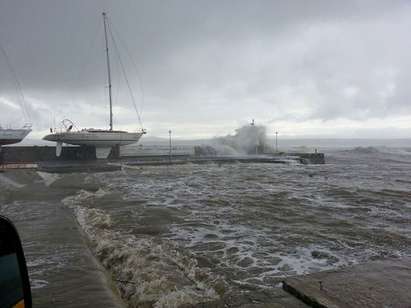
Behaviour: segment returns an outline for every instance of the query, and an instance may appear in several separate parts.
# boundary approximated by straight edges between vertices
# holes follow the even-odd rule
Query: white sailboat
[[[57,142],[56,151],[57,156],[61,155],[63,143],[72,145],[89,146],[96,146],[97,158],[104,158],[108,156],[112,148],[116,146],[120,146],[132,144],[138,142],[142,135],[147,132],[143,129],[138,132],[131,132],[116,130],[113,129],[112,95],[111,75],[110,66],[110,61],[108,45],[107,28],[107,17],[106,13],[103,13],[103,18],[105,38],[106,56],[108,80],[109,99],[110,109],[110,125],[109,129],[93,129],[95,128],[76,130],[73,123],[67,119],[62,122],[64,130],[59,132],[51,130],[51,134],[45,136],[43,139],[49,141]]]
[[[31,131],[31,125],[27,124],[22,128],[18,129],[8,128],[4,128],[0,126],[0,146],[13,144],[21,142]]]

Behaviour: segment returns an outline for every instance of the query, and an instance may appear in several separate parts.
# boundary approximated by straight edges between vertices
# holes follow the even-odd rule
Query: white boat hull
[[[28,128],[16,129],[8,129],[0,128],[0,146],[5,145],[13,144],[21,142],[31,131],[32,130]]]
[[[47,135],[43,138],[44,140],[73,145],[82,145],[100,147],[107,147],[120,146],[132,144],[138,142],[143,134],[142,132],[131,133],[127,132],[119,131],[93,131],[83,130],[85,131],[67,132],[55,133]]]

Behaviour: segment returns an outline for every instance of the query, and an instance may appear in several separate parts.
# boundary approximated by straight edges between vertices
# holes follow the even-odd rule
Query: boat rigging
[[[25,103],[25,98],[23,93],[22,88],[16,73],[6,52],[6,51],[0,43],[0,51],[3,55],[6,62],[8,68],[13,78],[15,85],[16,91],[20,97],[19,101],[23,114],[26,124],[21,128],[5,128],[0,125],[0,152],[1,150],[1,146],[6,145],[18,143],[22,141],[31,131],[32,126],[30,122],[29,124],[30,115],[27,111]]]

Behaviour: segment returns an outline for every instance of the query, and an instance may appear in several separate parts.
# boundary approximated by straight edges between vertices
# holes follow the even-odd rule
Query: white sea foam
[[[157,307],[176,307],[185,303],[190,304],[209,301],[219,297],[210,284],[217,279],[198,267],[195,259],[180,252],[178,247],[169,242],[165,243],[151,238],[138,238],[132,235],[126,235],[112,229],[112,221],[110,216],[102,210],[77,206],[74,211],[80,225],[92,243],[95,254],[105,268],[109,270],[115,280],[121,281],[117,284],[123,298],[133,306],[145,303],[150,303]]]
[[[39,289],[46,287],[49,283],[48,281],[41,279],[30,279],[30,287],[32,290]]]
[[[355,161],[356,165],[296,166],[276,166],[255,164],[192,166],[149,167],[139,170],[139,176],[122,173],[112,177],[95,176],[104,189],[101,194],[116,192],[120,198],[118,207],[104,205],[110,212],[100,211],[98,200],[100,194],[83,191],[65,201],[75,208],[79,222],[95,246],[94,251],[101,262],[117,279],[130,282],[119,282],[119,288],[124,298],[131,303],[149,303],[158,307],[173,307],[174,302],[195,303],[214,298],[204,290],[214,290],[213,278],[198,279],[199,267],[206,270],[206,277],[213,277],[217,273],[227,281],[229,291],[250,287],[260,291],[270,288],[285,276],[310,273],[344,266],[387,255],[406,254],[409,229],[405,219],[409,216],[410,201],[405,188],[410,176],[400,168],[397,176],[375,167]],[[153,236],[139,230],[150,225],[138,226],[146,217],[162,230]],[[376,228],[388,236],[386,240],[368,236]],[[394,243],[387,231],[399,235]],[[135,225],[139,236],[130,236]],[[401,182],[402,192],[398,191],[398,178]],[[195,288],[202,281],[201,292]],[[389,222],[391,227],[381,230]]]
[[[274,255],[282,260],[269,272],[265,273],[265,275],[273,274],[282,276],[297,275],[301,275],[322,270],[326,270],[334,268],[356,263],[356,260],[351,260],[347,257],[339,255],[324,247],[312,245],[298,248],[292,253],[286,254],[282,253]],[[318,253],[318,256],[315,256],[314,252]]]
[[[52,173],[42,172],[38,171],[37,174],[42,178],[44,182],[47,187],[49,186],[61,178],[61,176],[60,174],[56,174]]]
[[[9,178],[8,177],[1,174],[0,175],[0,187],[2,186],[6,188],[10,188],[19,189],[25,186],[24,184],[21,184]]]
[[[77,194],[64,198],[61,202],[65,205],[69,207],[71,207],[76,206],[93,198],[99,198],[103,197],[108,194],[107,193],[103,188],[99,188],[96,192],[92,192],[85,190],[82,189],[77,192]]]

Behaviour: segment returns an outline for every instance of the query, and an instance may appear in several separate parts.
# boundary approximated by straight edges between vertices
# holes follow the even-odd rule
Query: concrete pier
[[[214,163],[218,164],[241,163],[264,163],[277,164],[298,163],[300,162],[300,158],[292,156],[288,157],[282,156],[226,156],[204,157],[186,156],[174,156],[170,157],[165,155],[164,156],[148,157],[138,157],[128,158],[122,161],[127,165],[135,166],[160,165],[167,165],[171,164],[175,165],[192,163],[193,164],[199,164]]]
[[[33,163],[45,161],[81,161],[96,160],[96,151],[94,147],[81,147],[67,146],[63,147],[62,153],[60,157],[56,157],[56,148],[52,146],[10,146],[6,147],[2,147],[2,162],[5,164],[16,164]]]
[[[406,308],[411,307],[411,257],[407,257],[400,259],[391,259],[376,261],[340,269],[316,273],[298,277],[288,278],[283,281],[283,289],[295,296],[311,307],[343,308],[350,307],[377,308],[375,307]]]
[[[76,146],[71,146],[63,147],[62,153],[60,157],[56,157],[56,148],[47,146],[13,146],[13,147],[1,147],[0,164],[4,165],[4,169],[11,169],[24,166],[31,166],[40,170],[51,172],[94,172],[100,170],[107,171],[118,170],[122,164],[135,166],[164,165],[173,165],[193,163],[196,164],[215,163],[219,164],[234,163],[254,163],[287,164],[297,163],[308,164],[325,164],[324,153],[281,153],[258,155],[248,155],[222,156],[215,153],[209,153],[183,154],[166,155],[162,154],[150,155],[139,155],[124,157],[120,157],[120,152],[118,147],[114,149],[108,159],[97,159],[96,154],[96,150],[94,147]],[[112,161],[116,166],[107,164]]]

